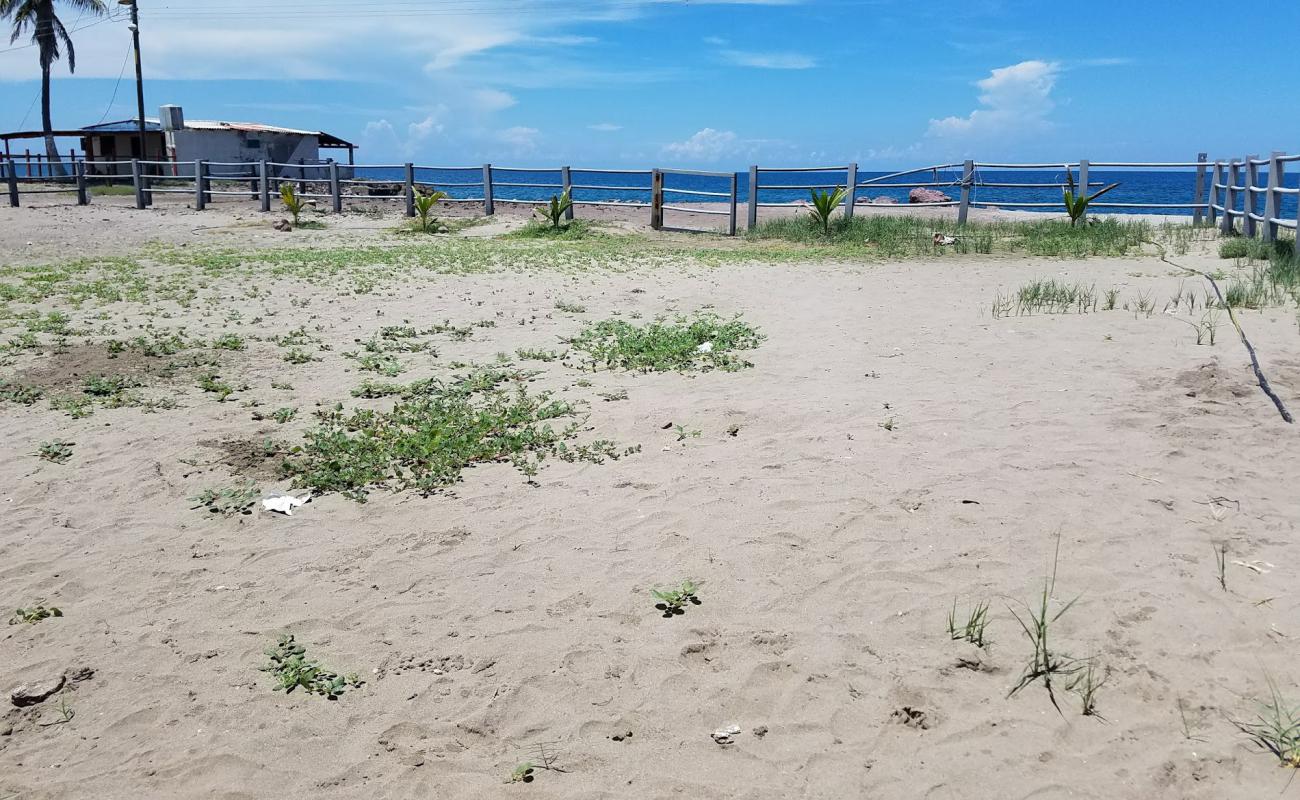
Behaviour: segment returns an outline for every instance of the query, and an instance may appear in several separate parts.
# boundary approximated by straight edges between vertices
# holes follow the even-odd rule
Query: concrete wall
[[[296,163],[300,158],[310,163],[319,158],[318,139],[313,135],[227,130],[192,130],[188,129],[168,133],[178,162],[192,162],[199,159],[216,162],[256,162],[263,159],[281,163]]]

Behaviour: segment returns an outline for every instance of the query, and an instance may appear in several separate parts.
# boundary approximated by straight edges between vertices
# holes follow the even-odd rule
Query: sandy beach
[[[1259,798],[1279,795],[1293,774],[1254,749],[1232,722],[1253,720],[1273,681],[1295,703],[1298,690],[1296,435],[1256,386],[1245,350],[1224,317],[1213,345],[1195,343],[1202,310],[1165,312],[1169,298],[1210,289],[1147,252],[1112,258],[1064,259],[1022,255],[709,262],[693,252],[745,246],[726,238],[647,232],[648,212],[579,211],[647,244],[559,259],[507,244],[526,212],[498,205],[499,220],[463,229],[397,263],[366,253],[413,245],[393,232],[399,209],[321,217],[328,228],[281,233],[243,200],[196,213],[179,201],[137,212],[128,197],[103,197],[87,208],[55,200],[0,211],[6,338],[36,337],[5,351],[2,379],[45,393],[36,403],[1,402],[0,605],[57,605],[63,616],[0,628],[0,689],[63,681],[47,698],[0,715],[0,800],[71,798],[795,798]],[[575,405],[582,436],[641,450],[600,464],[548,459],[532,482],[506,462],[472,467],[445,493],[371,491],[365,504],[327,491],[293,513],[218,514],[191,508],[203,489],[252,480],[261,495],[292,486],[276,465],[335,405],[386,410],[395,399],[352,396],[368,374],[348,355],[388,325],[420,328],[425,350],[395,353],[404,383],[504,361],[527,373],[522,385]],[[688,373],[584,369],[566,341],[599,320],[645,321],[702,311],[741,318],[764,335],[745,369]],[[1054,647],[1105,675],[1092,715],[1058,682],[1059,713],[1038,681],[1009,696],[1034,652],[1019,623],[1055,568],[1053,595]],[[1300,346],[1295,305],[1238,312],[1273,386],[1292,410],[1300,410]],[[263,650],[288,633],[326,666],[364,680],[337,699],[274,691]],[[994,300],[1046,278],[1118,291],[1115,310],[993,316]],[[149,403],[73,416],[46,401],[105,374],[131,377]],[[947,617],[985,602],[990,610],[985,647],[951,638]],[[174,334],[205,342],[166,360],[108,343]],[[665,620],[649,590],[697,580],[701,603]],[[1246,272],[1202,240],[1178,261],[1206,271]],[[306,270],[285,253],[338,249],[349,254]],[[65,464],[36,455],[50,441],[73,443]],[[205,369],[233,390],[224,400],[197,385]],[[532,781],[509,782],[514,769],[530,761]],[[720,744],[710,734],[733,724],[741,731]],[[534,349],[561,354],[549,362],[519,356]],[[1222,586],[1215,548],[1226,547]]]

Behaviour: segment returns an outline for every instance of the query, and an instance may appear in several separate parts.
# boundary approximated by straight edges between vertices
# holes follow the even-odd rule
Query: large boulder
[[[938,190],[926,188],[914,188],[909,193],[909,204],[945,202],[950,201],[951,197]]]

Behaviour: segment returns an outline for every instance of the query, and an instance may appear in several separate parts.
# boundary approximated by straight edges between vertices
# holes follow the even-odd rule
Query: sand
[[[0,798],[671,798],[1023,797],[1258,798],[1281,793],[1291,773],[1249,747],[1230,719],[1251,719],[1271,677],[1295,701],[1300,447],[1252,380],[1245,352],[1224,321],[1215,346],[1196,346],[1189,316],[1116,312],[990,318],[993,296],[1048,276],[1164,298],[1200,285],[1149,256],[1079,261],[1004,256],[880,263],[691,265],[608,271],[423,275],[370,295],[284,283],[270,297],[248,298],[238,281],[214,286],[226,299],[151,321],[210,337],[226,331],[269,337],[306,325],[334,349],[320,362],[289,366],[269,340],[224,356],[223,374],[251,386],[224,404],[184,383],[172,388],[179,410],[102,409],[80,420],[37,406],[1,405],[0,603],[12,607],[43,599],[63,609],[63,618],[0,629],[0,690],[87,667],[94,672],[43,703],[0,716]],[[472,469],[448,495],[375,494],[366,505],[328,494],[288,518],[264,513],[230,518],[191,510],[186,498],[252,467],[223,443],[297,438],[312,425],[311,410],[342,401],[362,377],[339,354],[383,324],[499,321],[463,342],[440,341],[438,359],[411,355],[407,381],[452,360],[483,361],[520,347],[557,348],[587,320],[708,308],[742,315],[768,336],[744,372],[695,375],[587,373],[548,363],[536,384],[591,403],[587,426],[642,453],[603,465],[548,462],[534,487],[506,464]],[[0,211],[0,253],[10,266],[139,251],[147,241],[254,248],[287,242],[245,207],[138,212],[121,202]],[[1053,632],[1060,649],[1110,669],[1092,718],[1063,690],[1058,714],[1040,684],[1008,697],[1032,651],[1012,615],[1038,594],[1059,539],[1056,600],[1078,599]],[[272,691],[261,650],[287,631],[329,666],[357,671],[367,683],[336,700]],[[1282,399],[1300,410],[1300,340],[1294,308],[1243,313],[1243,321]],[[99,366],[99,349],[77,343],[64,355],[20,353],[0,374],[50,380]],[[647,590],[687,577],[702,581],[701,604],[668,621],[657,614]],[[389,220],[352,216],[312,236],[311,245],[392,239]],[[988,648],[950,641],[948,610],[991,602]],[[78,325],[97,315],[144,321],[142,305],[65,308]],[[542,746],[557,760],[528,785],[504,781]],[[302,409],[288,425],[252,420],[252,401]],[[56,437],[77,443],[65,466],[36,459],[37,446]],[[1227,591],[1218,584],[1214,544],[1228,544]],[[709,733],[732,722],[743,732],[722,746]],[[1224,263],[1194,252],[1187,263],[1217,269]],[[557,300],[585,305],[585,315],[556,311]],[[289,485],[253,468],[265,490]],[[595,393],[621,390],[628,400],[604,403]],[[680,442],[666,423],[701,432]],[[76,716],[59,725],[61,700]]]

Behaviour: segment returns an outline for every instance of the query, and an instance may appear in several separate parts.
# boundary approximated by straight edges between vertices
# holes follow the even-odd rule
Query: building
[[[127,161],[137,158],[145,161],[176,162],[178,168],[155,167],[147,171],[154,173],[180,172],[179,165],[192,164],[198,160],[229,163],[269,161],[284,164],[320,164],[330,160],[321,157],[321,150],[347,150],[347,164],[354,163],[355,145],[325,132],[293,129],[256,123],[197,120],[186,120],[180,106],[161,106],[159,119],[146,118],[144,152],[141,156],[137,119],[96,124],[79,129],[54,131],[54,135],[62,138],[79,137],[88,175],[120,174],[122,169],[105,164],[97,166],[95,162]],[[10,155],[10,141],[16,139],[41,139],[43,134],[38,131],[0,134],[5,144],[6,155]]]

